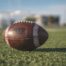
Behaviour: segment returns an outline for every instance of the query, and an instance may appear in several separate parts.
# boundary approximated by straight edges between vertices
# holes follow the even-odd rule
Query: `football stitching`
[[[35,22],[31,21],[26,21],[18,20],[20,21],[15,21],[14,25],[16,23],[30,23],[31,24]]]

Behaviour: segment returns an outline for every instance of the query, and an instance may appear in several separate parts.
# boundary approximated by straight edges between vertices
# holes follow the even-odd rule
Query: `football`
[[[33,50],[37,48],[43,44],[45,43],[45,42],[48,38],[48,34],[45,29],[38,25],[38,24],[32,22],[28,22],[22,21],[24,22],[18,22],[11,25],[7,27],[4,33],[4,37],[5,41],[10,47],[20,50],[27,50],[28,51]]]

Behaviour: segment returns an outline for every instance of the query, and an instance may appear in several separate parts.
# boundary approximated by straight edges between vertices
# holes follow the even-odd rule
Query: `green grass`
[[[58,52],[57,47],[59,49],[63,48],[61,49],[66,48],[66,32],[65,28],[60,28],[56,29],[52,28],[54,29],[47,29],[48,33],[49,33],[49,37],[46,43],[41,46],[41,47],[36,50],[32,51],[19,51],[9,47],[8,46],[4,41],[2,35],[2,31],[0,31],[0,66],[66,66],[66,52],[61,50],[59,51]],[[54,51],[53,49],[54,47]]]

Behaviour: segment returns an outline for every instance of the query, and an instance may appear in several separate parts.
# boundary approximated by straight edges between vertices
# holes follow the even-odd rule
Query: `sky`
[[[65,17],[66,15],[66,0],[0,0],[0,13],[4,12],[2,13],[6,12],[10,12],[11,14],[11,15],[23,13],[21,14],[25,15],[23,14],[28,13],[29,14],[30,13],[43,14],[49,14],[60,15],[62,19],[61,18],[61,23],[63,20],[63,23],[66,19]],[[0,18],[2,15],[1,13]]]
[[[29,11],[36,10],[41,10],[39,9],[43,10],[51,6],[61,5],[65,5],[66,4],[66,0],[0,0],[0,11],[7,11],[20,10],[31,10]]]

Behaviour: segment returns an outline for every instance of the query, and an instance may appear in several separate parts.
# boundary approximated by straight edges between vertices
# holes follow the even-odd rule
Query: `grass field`
[[[49,33],[49,37],[47,41],[47,42],[37,49],[33,51],[19,51],[11,48],[7,46],[7,44],[3,41],[2,32],[0,29],[0,66],[66,66],[66,28],[60,28],[56,29],[54,28],[52,29],[47,29],[48,33]]]

